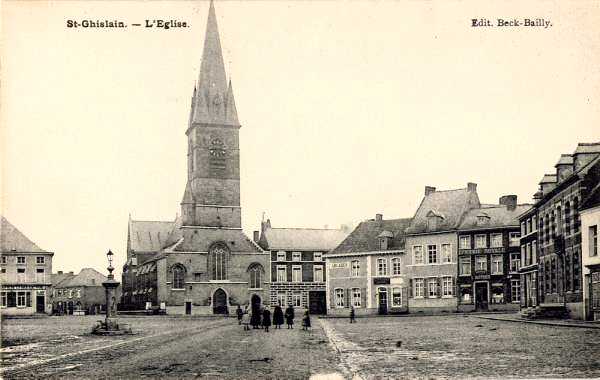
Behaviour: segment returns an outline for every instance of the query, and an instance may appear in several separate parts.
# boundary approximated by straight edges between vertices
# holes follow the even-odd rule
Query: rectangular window
[[[525,235],[527,234],[526,227],[526,222],[524,221],[522,222],[521,223],[521,232],[524,236]]]
[[[471,258],[470,256],[468,257],[461,257],[459,261],[460,263],[460,275],[464,276],[468,276],[471,275]]]
[[[42,273],[43,275],[44,271],[44,268],[36,268],[36,273]]]
[[[483,273],[487,272],[487,257],[485,256],[476,256],[475,259],[475,268],[476,272],[483,272]]]
[[[401,262],[400,258],[392,258],[391,262],[392,264],[392,274],[395,275],[400,275],[401,273]]]
[[[17,292],[17,307],[26,307],[27,303],[26,302],[26,292]]]
[[[460,249],[471,249],[471,241],[470,236],[460,236],[460,241],[459,245]]]
[[[481,248],[487,248],[486,235],[476,235],[475,240],[475,247],[476,249]]]
[[[301,293],[295,292],[292,295],[292,306],[297,307],[301,307],[302,305],[302,297]]]
[[[7,264],[7,257],[3,255],[3,256],[0,257],[0,263],[3,264]]]
[[[1,302],[0,306],[2,307],[6,307],[7,305],[7,292],[1,292]]]
[[[25,272],[25,268],[17,268],[17,274],[24,274]]]
[[[437,297],[437,294],[438,282],[437,278],[429,278],[428,281],[428,297]]]
[[[322,252],[314,252],[314,255],[313,260],[316,261],[322,261]]]
[[[277,261],[286,261],[286,252],[284,251],[278,251],[277,254]]]
[[[17,259],[17,264],[25,264],[26,262],[25,257],[23,256],[18,256]]]
[[[449,276],[445,276],[443,277],[442,278],[442,295],[445,296],[454,296],[453,278]]]
[[[355,307],[361,307],[361,292],[360,288],[353,288],[352,291],[352,305]]]
[[[443,244],[441,245],[442,259],[442,263],[451,263],[452,261],[451,245],[449,244]]]
[[[292,268],[292,282],[296,282],[297,283],[302,282],[302,266],[298,265],[293,265]]]
[[[287,282],[287,277],[286,266],[284,265],[278,265],[277,268],[277,282]]]
[[[437,251],[437,246],[435,245],[429,245],[427,246],[428,254],[428,263],[431,264],[435,264],[438,262]]]
[[[292,252],[292,261],[301,261],[301,253],[299,252]]]
[[[589,227],[589,255],[590,257],[597,256],[598,254],[598,245],[597,226],[595,225]]]
[[[519,253],[511,253],[510,256],[510,271],[513,272],[518,272],[520,268],[520,262],[521,262]]]
[[[423,264],[424,262],[423,255],[422,246],[413,246],[413,264]]]
[[[316,282],[323,282],[323,266],[321,265],[315,265],[313,268],[313,281]]]
[[[414,297],[416,298],[420,298],[424,297],[424,279],[422,278],[416,278],[412,281],[414,281]]]
[[[377,275],[380,276],[384,276],[388,275],[387,263],[387,259],[383,258],[379,258],[378,260],[377,258]]]
[[[536,264],[537,262],[537,241],[533,241],[531,244],[531,263]]]
[[[354,277],[358,277],[360,273],[360,264],[358,260],[355,260],[351,262],[351,276]]]
[[[338,308],[344,308],[344,289],[335,289],[335,306]]]
[[[520,238],[521,236],[519,232],[510,232],[509,235],[509,245],[512,247],[516,246],[518,247],[520,242]]]
[[[39,256],[37,257],[36,258],[36,264],[44,264],[45,262],[45,257],[43,256]]]
[[[504,246],[503,245],[502,236],[503,235],[500,233],[495,234],[491,234],[491,238],[490,236],[491,242],[491,247],[495,248]]]
[[[511,281],[511,299],[513,303],[517,303],[520,302],[521,293],[520,280],[516,280],[514,279],[512,280]]]
[[[392,306],[395,307],[401,307],[402,305],[402,289],[397,287],[396,287],[392,289]]]
[[[280,291],[281,292],[277,292],[277,303],[281,306],[287,306],[287,296],[286,292]]]
[[[491,264],[492,265],[491,270],[491,274],[502,274],[503,272],[503,256],[501,255],[492,255]]]

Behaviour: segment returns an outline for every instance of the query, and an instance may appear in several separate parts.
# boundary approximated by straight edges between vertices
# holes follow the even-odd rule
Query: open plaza
[[[78,316],[4,320],[2,326],[2,378],[133,378],[268,379],[339,379],[478,378],[568,378],[600,376],[600,325],[591,324],[566,327],[499,320],[512,316],[508,314],[383,317],[358,318],[356,323],[350,324],[347,318],[313,318],[313,329],[304,332],[299,325],[292,329],[244,331],[234,318],[220,317],[121,317],[118,322],[130,324],[134,335],[115,337],[99,337],[90,334],[90,326],[98,319],[93,316]]]

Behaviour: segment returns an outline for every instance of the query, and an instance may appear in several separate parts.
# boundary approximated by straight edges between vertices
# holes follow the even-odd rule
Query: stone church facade
[[[255,307],[267,302],[269,284],[265,275],[271,257],[243,233],[241,223],[239,141],[239,123],[231,83],[226,77],[214,6],[211,1],[208,18],[205,41],[198,83],[194,89],[188,126],[186,133],[188,140],[188,179],[181,204],[182,212],[173,222],[150,222],[130,221],[128,235],[128,259],[123,271],[123,305],[125,309],[166,308],[168,313],[228,313],[238,305],[251,305]]]

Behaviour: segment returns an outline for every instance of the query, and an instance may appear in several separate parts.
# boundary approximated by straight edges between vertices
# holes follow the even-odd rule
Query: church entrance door
[[[227,299],[227,295],[224,290],[219,288],[214,292],[213,299],[213,313],[216,314],[228,314]]]

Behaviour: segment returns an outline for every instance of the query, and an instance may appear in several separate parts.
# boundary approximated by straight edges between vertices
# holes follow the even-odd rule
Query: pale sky
[[[465,187],[467,182],[477,182],[481,202],[493,203],[503,194],[517,194],[520,202],[529,202],[544,172],[552,172],[561,153],[571,153],[579,142],[600,141],[600,105],[600,3],[596,1],[558,2],[524,2],[309,1],[217,1],[215,5],[228,76],[232,79],[240,123],[242,221],[248,237],[258,228],[263,210],[276,227],[334,227],[384,214],[384,218],[411,217],[420,203],[425,184],[444,189]],[[42,248],[55,252],[54,270],[77,271],[88,266],[105,272],[107,249],[114,250],[118,267],[124,263],[128,213],[138,220],[174,220],[186,183],[186,130],[193,87],[198,75],[209,2],[43,2],[2,2],[2,86],[1,90],[2,214]],[[158,19],[186,21],[191,27],[178,29],[89,29],[65,27],[68,20],[120,20],[129,24]],[[552,22],[551,28],[471,28],[471,18],[543,18]]]

